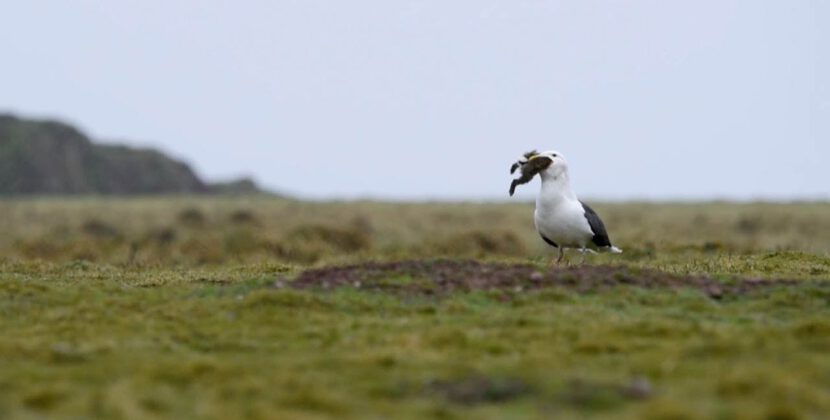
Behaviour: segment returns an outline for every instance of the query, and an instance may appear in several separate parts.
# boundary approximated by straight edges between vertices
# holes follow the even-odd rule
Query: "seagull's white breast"
[[[561,197],[545,197],[541,194],[537,201],[534,217],[536,228],[539,233],[563,247],[586,247],[594,235],[584,214],[584,208],[578,200]]]

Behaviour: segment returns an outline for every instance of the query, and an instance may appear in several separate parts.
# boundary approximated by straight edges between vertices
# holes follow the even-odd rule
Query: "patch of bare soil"
[[[581,292],[601,290],[623,285],[663,289],[696,288],[715,300],[728,295],[740,295],[764,288],[795,285],[799,282],[793,280],[739,279],[723,281],[701,276],[682,276],[649,269],[639,269],[621,266],[593,266],[589,265],[566,267],[543,270],[530,264],[508,264],[486,263],[469,260],[412,260],[406,261],[381,263],[371,262],[361,264],[310,269],[299,274],[294,280],[286,283],[291,287],[301,289],[328,289],[348,287],[382,291],[398,291],[410,294],[444,294],[456,291],[483,290],[530,290],[551,287],[562,287]]]
[[[484,403],[502,402],[518,398],[530,393],[532,389],[521,380],[513,378],[496,378],[479,375],[455,380],[436,380],[428,383],[425,390],[427,395],[434,395],[441,396],[450,401],[456,403],[470,405]]]

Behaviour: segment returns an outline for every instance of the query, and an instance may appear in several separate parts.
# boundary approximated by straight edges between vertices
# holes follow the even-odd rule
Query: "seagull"
[[[536,230],[547,244],[559,249],[559,254],[555,264],[560,264],[564,256],[564,248],[575,248],[581,251],[583,264],[587,253],[595,253],[594,249],[606,252],[619,253],[623,251],[612,245],[604,224],[598,215],[591,207],[579,200],[571,188],[569,179],[568,164],[564,157],[558,151],[548,151],[540,153],[532,151],[511,166],[511,173],[521,167],[521,177],[512,182],[510,192],[511,197],[516,186],[528,182],[538,173],[541,178],[541,189],[537,197],[534,218]]]

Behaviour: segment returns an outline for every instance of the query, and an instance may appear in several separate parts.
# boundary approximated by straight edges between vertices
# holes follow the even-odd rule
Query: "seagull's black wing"
[[[543,235],[541,235],[542,238],[546,243],[555,248],[559,248],[559,246],[557,243]]]
[[[589,206],[583,202],[580,201],[584,210],[584,215],[587,220],[594,235],[592,238],[592,242],[599,247],[608,247],[612,246],[610,240],[603,222],[595,211]]]

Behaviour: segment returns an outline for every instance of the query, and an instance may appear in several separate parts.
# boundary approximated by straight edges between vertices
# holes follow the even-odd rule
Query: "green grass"
[[[54,418],[581,418],[586,416],[627,418],[820,418],[830,411],[830,243],[825,229],[830,225],[830,204],[597,204],[623,254],[591,257],[588,264],[623,264],[680,274],[708,274],[726,282],[749,277],[798,279],[798,286],[764,289],[716,300],[695,289],[647,289],[625,286],[583,293],[563,288],[458,292],[445,295],[389,293],[354,288],[300,291],[285,287],[290,278],[306,268],[376,260],[441,256],[544,266],[552,254],[539,245],[532,228],[530,204],[473,204],[305,203],[253,198],[241,199],[23,200],[0,202],[4,234],[0,245],[0,418]],[[384,284],[417,285],[425,280],[401,274],[383,279]],[[197,208],[205,220],[187,222],[181,212]],[[643,222],[645,211],[654,214],[660,228],[651,231]],[[510,247],[495,246],[488,238],[516,240]],[[152,235],[166,228],[176,232],[164,241]],[[112,229],[83,228],[93,219]],[[231,217],[242,209],[251,217]]]

